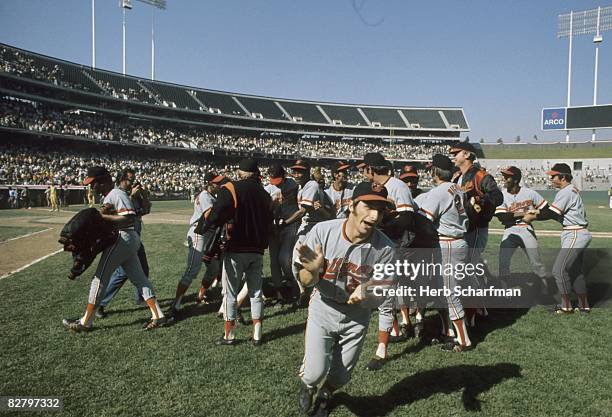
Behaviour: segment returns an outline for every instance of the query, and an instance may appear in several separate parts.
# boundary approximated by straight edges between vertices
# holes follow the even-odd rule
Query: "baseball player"
[[[390,199],[394,205],[394,212],[383,221],[381,227],[385,234],[392,239],[396,248],[405,248],[409,245],[408,233],[414,231],[414,203],[408,186],[400,180],[390,175],[389,164],[381,153],[369,153],[364,156],[365,169],[363,174],[373,183],[384,186]],[[381,368],[386,357],[390,334],[394,330],[398,332],[394,311],[394,302],[399,305],[402,321],[399,331],[405,339],[413,335],[413,330],[408,309],[408,301],[401,297],[397,300],[393,297],[386,300],[379,308],[379,322],[378,345],[374,358],[368,363],[367,368],[371,370],[377,370]]]
[[[135,171],[131,168],[127,168],[118,173],[117,180],[118,187],[128,193],[133,205],[136,214],[134,224],[134,229],[141,238],[143,225],[142,216],[150,213],[151,204],[148,199],[148,195],[136,181]],[[126,271],[120,265],[113,273],[108,284],[104,298],[102,300],[96,313],[96,318],[104,318],[108,315],[106,308],[128,279]],[[137,254],[144,273],[149,278],[149,266],[144,245],[142,241]],[[135,287],[135,301],[136,305],[140,305],[143,301],[142,296]]]
[[[399,179],[406,183],[410,189],[413,199],[415,199],[424,191],[418,187],[418,183],[420,178],[417,170],[415,166],[411,165],[405,165],[402,169],[402,173],[400,174]]]
[[[346,218],[348,214],[348,207],[350,203],[352,194],[352,189],[348,183],[348,169],[351,165],[338,161],[332,171],[333,181],[325,191],[334,205],[336,218]]]
[[[522,174],[519,168],[510,166],[501,170],[506,188],[503,192],[504,200],[502,204],[496,208],[495,214],[505,227],[504,233],[500,244],[499,261],[499,277],[503,285],[506,285],[506,280],[509,276],[512,256],[517,248],[523,248],[536,274],[546,286],[546,272],[545,267],[540,258],[537,238],[532,225],[521,220],[524,215],[530,212],[543,210],[547,205],[547,201],[537,192],[520,184]]]
[[[52,181],[49,188],[50,192],[49,193],[49,197],[51,205],[51,211],[56,211],[54,210],[60,211],[58,200],[57,191],[55,186],[53,182]]]
[[[464,205],[469,221],[469,227],[465,239],[470,249],[468,262],[474,265],[479,264],[484,264],[481,253],[485,250],[488,239],[488,225],[494,215],[495,209],[503,203],[503,194],[499,189],[494,178],[478,165],[473,164],[476,159],[476,149],[468,142],[458,142],[453,145],[449,152],[454,163],[458,170],[455,175],[453,181],[459,185],[464,192],[466,200]],[[474,323],[477,312],[484,316],[488,315],[486,309],[483,305],[479,310],[471,309],[467,312],[470,322]],[[481,280],[473,275],[472,279],[474,286],[481,287]]]
[[[298,210],[284,222],[289,225],[295,222],[300,222],[297,232],[296,244],[295,244],[292,257],[295,258],[295,252],[298,246],[304,241],[307,234],[314,226],[316,223],[334,218],[334,215],[326,210],[324,202],[324,192],[322,192],[317,181],[311,178],[310,171],[310,164],[307,160],[299,159],[294,165],[289,168],[293,170],[293,175],[299,186],[297,197]],[[306,293],[298,278],[298,271],[293,267],[293,275],[298,283],[300,294],[295,306],[302,305],[305,300]]]
[[[190,221],[190,226],[187,234],[188,248],[187,266],[177,285],[174,301],[172,302],[170,314],[175,316],[180,309],[183,297],[193,280],[200,272],[202,265],[202,261],[204,240],[202,236],[195,233],[195,229],[202,216],[208,217],[213,205],[216,200],[215,198],[218,188],[224,177],[212,172],[208,172],[205,176],[204,180],[205,184],[204,188],[196,197],[194,201],[194,211]],[[207,266],[205,275],[202,280],[202,286],[197,296],[204,301],[206,300],[205,290],[212,284],[215,277],[218,276],[220,269],[219,261],[213,258]]]
[[[441,312],[441,314],[448,314],[455,330],[456,340],[442,345],[442,349],[457,352],[463,352],[471,349],[471,343],[464,320],[465,314],[462,302],[453,290],[461,282],[452,273],[447,275],[448,270],[447,265],[455,266],[465,263],[468,252],[468,245],[464,238],[467,231],[468,218],[464,208],[462,191],[452,181],[453,163],[446,155],[437,154],[432,157],[431,175],[435,187],[427,193],[427,198],[420,202],[419,213],[433,223],[437,231],[440,251],[440,260],[443,267],[443,287],[451,290],[451,295],[446,297],[449,312]],[[446,317],[442,315],[443,331],[448,336],[453,334],[446,323]]]
[[[285,299],[280,290],[285,282],[292,277],[292,255],[298,227],[297,221],[287,225],[287,220],[299,210],[297,203],[298,185],[292,178],[286,178],[285,169],[279,164],[273,164],[269,170],[269,185],[263,187],[272,198],[274,225],[273,232],[270,237],[269,247],[270,257],[270,266],[273,284],[279,301],[284,303]]]
[[[119,230],[119,236],[116,242],[102,253],[94,276],[91,283],[88,303],[83,317],[75,320],[63,319],[63,325],[70,330],[80,332],[91,330],[96,310],[105,291],[112,273],[121,265],[128,274],[129,278],[139,290],[151,311],[152,319],[143,326],[147,331],[172,323],[163,314],[155,297],[153,286],[143,271],[137,255],[141,243],[140,238],[134,229],[134,225],[136,213],[131,200],[126,192],[119,188],[114,188],[112,179],[109,172],[104,167],[96,166],[88,169],[87,177],[84,181],[84,185],[92,184],[95,192],[104,196],[103,203],[106,207],[113,208],[116,214],[101,214],[105,220],[114,223]]]
[[[90,208],[94,206],[95,204],[95,194],[90,184],[87,187],[87,197],[88,205]]]
[[[573,289],[578,298],[578,305],[577,312],[590,313],[590,306],[588,301],[586,283],[584,278],[583,263],[584,252],[592,240],[591,233],[587,230],[588,223],[586,216],[586,211],[579,191],[572,183],[573,178],[570,167],[563,163],[556,163],[547,174],[551,176],[551,184],[559,190],[549,208],[545,207],[539,214],[529,213],[523,217],[523,221],[530,223],[534,220],[542,220],[553,219],[559,221],[563,227],[561,235],[561,250],[555,261],[553,268],[553,275],[560,293],[562,303],[554,309],[554,314],[565,314],[574,312],[569,296],[573,284]]]
[[[302,382],[299,394],[299,406],[301,411],[310,415],[327,416],[331,397],[334,391],[347,383],[358,360],[367,331],[372,308],[364,304],[368,287],[375,284],[373,273],[376,264],[393,264],[395,257],[393,244],[377,227],[382,220],[383,213],[392,205],[387,199],[386,188],[367,182],[362,182],[355,188],[347,219],[336,219],[319,223],[308,233],[304,242],[299,244],[294,261],[298,269],[298,275],[303,287],[314,287],[308,309],[308,316],[305,334],[305,352],[299,375]],[[381,278],[386,285],[395,284],[395,276]],[[325,380],[316,397],[317,388]]]
[[[204,229],[205,234],[217,227],[223,227],[229,220],[233,220],[230,236],[222,262],[222,277],[225,294],[223,303],[224,321],[224,335],[215,341],[217,345],[236,345],[235,331],[237,314],[236,298],[244,274],[250,300],[253,328],[252,345],[257,347],[262,345],[263,302],[262,297],[263,254],[269,243],[269,230],[272,224],[272,200],[261,184],[258,166],[255,160],[247,158],[240,161],[238,171],[240,180],[223,185],[217,194],[217,199],[213,204]]]

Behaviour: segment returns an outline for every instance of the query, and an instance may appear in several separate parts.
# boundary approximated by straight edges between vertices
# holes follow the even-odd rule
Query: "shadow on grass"
[[[477,396],[507,379],[522,377],[520,365],[511,363],[500,363],[489,366],[461,365],[424,371],[405,378],[394,385],[383,395],[373,396],[353,397],[343,392],[336,394],[333,398],[331,406],[333,409],[344,404],[355,416],[383,416],[392,414],[397,407],[430,397],[438,393],[448,394],[462,390],[462,400],[464,409],[468,411],[481,411],[481,403]]]
[[[306,327],[306,322],[285,327],[273,330],[263,335],[263,338],[267,343],[272,341],[278,339],[289,336],[302,333],[304,332]]]
[[[500,329],[511,326],[521,317],[527,313],[530,309],[525,308],[521,309],[490,309],[488,317],[477,317],[476,328],[469,328],[468,332],[473,345],[477,346],[480,342],[484,341],[489,334]],[[425,348],[432,345],[432,339],[441,334],[441,322],[437,314],[432,315],[428,315],[424,317],[424,327],[423,334],[420,340],[410,343],[410,341],[397,343],[409,343],[402,351],[389,356],[387,361],[391,361],[399,359],[405,355],[418,353]]]

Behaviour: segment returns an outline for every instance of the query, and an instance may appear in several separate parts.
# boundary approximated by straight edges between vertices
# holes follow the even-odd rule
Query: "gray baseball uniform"
[[[533,270],[540,278],[544,278],[546,275],[545,267],[540,258],[537,238],[532,225],[523,222],[521,218],[513,218],[504,224],[505,228],[500,246],[499,259],[499,275],[501,279],[510,275],[511,259],[516,249],[520,247],[524,250],[532,266]],[[509,213],[513,215],[518,212],[526,212],[530,210],[542,210],[547,206],[547,202],[538,192],[526,187],[520,187],[518,194],[512,194],[506,190],[502,190],[504,198],[503,203],[495,209],[495,214]]]
[[[296,238],[293,249],[293,258],[297,257],[297,247],[305,241],[307,233],[319,222],[324,221],[323,217],[313,209],[315,201],[323,204],[324,192],[322,192],[318,183],[313,180],[309,180],[304,186],[299,188],[297,199],[299,208],[306,208],[307,210],[301,220],[301,223],[298,229]],[[297,270],[295,264],[292,267],[293,276],[298,280]]]
[[[382,185],[387,189],[388,197],[395,205],[395,211],[399,213],[408,211],[413,213],[415,204],[412,197],[410,189],[407,184],[397,178],[392,176]],[[390,297],[379,306],[379,331],[385,331],[390,332],[393,326],[394,318],[393,310],[394,306],[401,306],[408,305],[408,300],[401,296]],[[409,284],[408,282],[399,282],[398,285]],[[394,242],[394,246],[397,248],[400,242]],[[409,278],[401,276],[400,281]]]
[[[464,318],[463,303],[453,291],[454,287],[462,283],[452,275],[444,273],[449,270],[445,265],[450,265],[454,268],[458,265],[466,262],[468,246],[464,238],[467,231],[468,218],[464,210],[462,193],[454,183],[446,182],[440,184],[428,192],[428,197],[420,204],[419,213],[433,222],[438,231],[441,262],[443,269],[442,275],[444,287],[451,290],[451,295],[446,298],[448,306],[450,319],[454,321]]]
[[[310,300],[305,337],[305,352],[300,372],[301,379],[307,386],[315,386],[325,379],[337,389],[347,383],[359,357],[367,331],[371,312],[371,305],[350,305],[346,303],[351,292],[361,283],[374,279],[373,274],[375,264],[391,263],[395,262],[395,253],[390,240],[380,230],[375,230],[368,241],[353,245],[348,239],[345,232],[346,220],[338,219],[318,223],[308,234],[304,244],[314,250],[317,244],[321,245],[325,260],[323,268]],[[394,286],[395,276],[388,276],[384,278],[385,286]],[[295,257],[293,262],[300,267],[299,257]]]
[[[154,296],[154,290],[151,283],[144,273],[137,255],[138,250],[141,244],[139,236],[132,225],[119,230],[119,237],[113,245],[105,249],[101,256],[93,279],[91,283],[88,303],[96,305],[96,307],[100,304],[102,297],[105,293],[111,275],[119,266],[123,267],[132,283],[136,286],[146,301]],[[135,209],[129,196],[123,189],[115,188],[104,197],[103,203],[113,205],[119,215],[136,215]]]
[[[550,207],[552,211],[563,217],[562,220],[563,230],[561,234],[561,250],[555,261],[553,268],[553,274],[561,294],[569,294],[571,287],[571,280],[574,280],[573,289],[578,294],[586,294],[586,283],[584,278],[583,263],[584,252],[592,240],[591,233],[587,230],[588,223],[586,217],[586,211],[579,190],[571,183],[559,191]]]
[[[336,218],[344,218],[348,217],[348,207],[351,201],[353,189],[347,184],[343,190],[336,190],[334,187],[333,182],[325,191],[333,203],[335,208]]]
[[[295,244],[298,222],[288,225],[284,225],[276,229],[276,234],[271,234],[269,243],[270,265],[273,285],[278,288],[281,284],[283,277],[290,277],[292,273],[292,267],[291,262],[293,249]],[[298,185],[292,178],[285,178],[282,183],[278,186],[270,184],[264,187],[275,203],[274,219],[276,224],[281,224],[280,220],[284,221],[292,215],[298,210],[297,199]]]
[[[187,234],[188,248],[187,266],[179,282],[185,286],[189,286],[199,273],[201,269],[202,265],[203,248],[204,242],[203,236],[196,234],[194,231],[201,216],[209,211],[216,200],[212,195],[204,190],[195,198],[194,207],[194,212],[190,220],[190,227]],[[212,260],[206,269],[204,280],[209,283],[213,281],[215,277],[219,275],[220,268],[220,264],[218,260]]]

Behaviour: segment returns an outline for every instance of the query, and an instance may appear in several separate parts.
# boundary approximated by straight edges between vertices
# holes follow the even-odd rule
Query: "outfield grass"
[[[612,145],[599,143],[594,144],[525,144],[509,145],[481,144],[484,153],[484,157],[488,159],[503,159],[507,160],[522,159],[569,159],[584,158],[588,159],[595,158],[609,158],[612,154]]]
[[[212,342],[222,333],[222,323],[213,313],[217,306],[195,306],[188,297],[184,311],[185,318],[173,326],[148,333],[139,329],[150,313],[134,304],[132,287],[123,289],[109,309],[109,318],[95,321],[95,330],[87,334],[70,334],[61,327],[61,318],[80,316],[85,305],[92,270],[74,282],[66,279],[70,258],[62,252],[0,282],[0,363],[0,395],[56,395],[64,398],[65,416],[297,416],[296,393],[298,385],[297,373],[303,353],[305,310],[267,309],[264,325],[265,344],[257,350],[246,342],[234,347],[217,347]],[[363,369],[375,346],[377,319],[373,317],[364,350],[351,382],[338,394],[333,415],[477,416],[557,416],[561,415],[604,416],[610,415],[612,384],[608,341],[612,339],[612,318],[608,309],[597,308],[588,316],[552,317],[543,307],[526,310],[494,311],[472,334],[477,349],[460,355],[446,353],[434,346],[421,346],[412,341],[390,346],[390,360],[378,374]],[[184,267],[187,249],[182,245],[188,226],[147,223],[143,232],[153,279],[163,306],[167,306]],[[492,236],[487,256],[494,257],[500,236]],[[238,336],[245,341],[250,335],[250,327],[239,326]],[[558,238],[541,238],[542,247],[557,245]],[[184,202],[171,207],[181,213],[188,204]],[[167,203],[155,203],[158,210],[165,209]],[[436,323],[435,316],[427,316],[430,323]],[[514,261],[522,263],[520,253]]]

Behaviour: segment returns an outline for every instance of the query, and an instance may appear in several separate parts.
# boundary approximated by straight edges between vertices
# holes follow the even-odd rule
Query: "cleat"
[[[439,335],[431,339],[431,344],[434,345],[441,344],[456,343],[454,336],[443,335]]]
[[[330,412],[330,401],[332,395],[328,389],[324,388],[319,391],[319,392],[315,400],[314,410],[312,415],[316,417],[327,417]]]
[[[152,319],[147,322],[143,327],[144,330],[151,330],[159,328],[168,326],[174,323],[174,318],[165,316],[163,318],[157,319]]]
[[[576,307],[574,310],[575,313],[586,314],[590,314],[591,310],[591,308],[589,307],[586,308]]]
[[[372,360],[371,359],[367,365],[366,364],[366,369],[372,371],[376,371],[381,369],[386,359],[375,356]]]
[[[108,315],[109,314],[105,311],[105,307],[104,306],[100,306],[97,310],[95,314],[95,317],[98,318],[103,319],[107,317]]]
[[[250,338],[251,344],[255,347],[259,347],[263,345],[262,339],[258,339]]]
[[[441,349],[445,351],[459,353],[468,351],[473,349],[473,345],[465,346],[467,345],[462,345],[455,343],[446,343],[441,346]]]
[[[71,331],[79,333],[80,332],[88,332],[92,330],[92,326],[86,326],[81,323],[80,319],[72,320],[67,319],[63,319],[62,323],[64,327]]]
[[[554,308],[551,312],[552,315],[560,316],[561,315],[573,314],[575,310],[571,308],[564,308],[558,305],[554,307]]]
[[[313,405],[313,401],[316,391],[316,387],[309,387],[305,384],[302,381],[299,392],[298,402],[299,408],[304,414],[310,414],[311,409]]]
[[[238,340],[236,339],[226,339],[224,338],[226,337],[222,336],[216,340],[215,343],[218,346],[234,346],[238,344]]]

